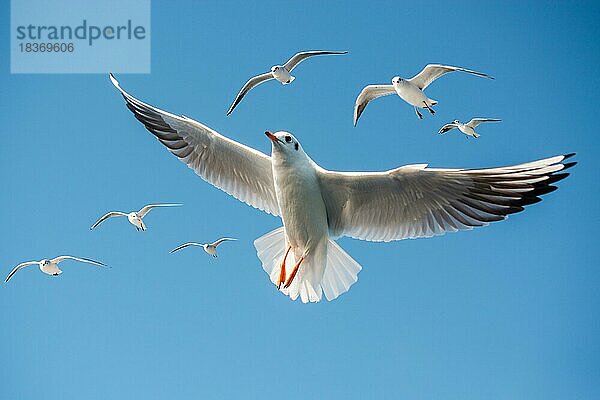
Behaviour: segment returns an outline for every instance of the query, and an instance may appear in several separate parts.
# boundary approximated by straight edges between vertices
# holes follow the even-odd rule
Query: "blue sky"
[[[280,220],[250,208],[207,184],[163,148],[133,117],[105,75],[9,75],[9,24],[0,24],[0,114],[3,118],[0,169],[1,268],[6,275],[18,262],[66,253],[103,260],[114,268],[107,271],[67,262],[59,279],[32,269],[22,271],[0,289],[0,398],[9,399],[317,398],[498,399],[592,399],[600,397],[600,303],[596,229],[599,221],[597,106],[600,8],[596,1],[567,4],[456,2],[311,2],[155,2],[152,6],[152,74],[118,74],[123,87],[142,99],[167,110],[195,118],[226,135],[265,152],[271,151],[264,130],[289,130],[296,135],[312,158],[326,168],[344,170],[382,170],[413,162],[442,167],[476,167],[504,165],[575,151],[579,163],[557,191],[509,220],[485,228],[438,237],[381,244],[342,239],[339,244],[363,266],[358,283],[336,301],[306,306],[278,294],[261,268],[251,241],[280,225]],[[427,90],[439,102],[436,115],[417,120],[411,107],[392,96],[370,103],[356,128],[351,127],[354,100],[364,84],[387,83],[395,75],[411,76],[432,61],[481,70],[496,77],[495,82],[458,73],[443,77]],[[293,85],[265,84],[250,92],[229,118],[224,115],[245,79],[306,49],[350,50],[347,56],[318,58],[300,65]],[[184,207],[154,211],[145,219],[150,230],[141,234],[124,221],[111,220],[92,232],[88,227],[108,209],[133,210],[148,202],[182,202]],[[502,118],[502,123],[482,127],[480,140],[469,140],[459,133],[435,134],[444,122],[477,116]],[[170,255],[168,250],[185,241],[208,241],[225,235],[239,237],[239,242],[225,244],[217,260],[194,248]],[[9,4],[3,3],[0,20],[9,21]]]

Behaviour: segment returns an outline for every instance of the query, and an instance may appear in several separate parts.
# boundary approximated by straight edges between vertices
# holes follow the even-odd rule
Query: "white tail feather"
[[[262,263],[263,270],[269,275],[271,281],[275,284],[277,284],[279,275],[279,264],[283,258],[286,249],[285,247],[284,228],[280,227],[262,236],[254,241],[254,245],[257,251],[257,254]]]
[[[328,301],[333,300],[343,293],[347,292],[350,288],[358,279],[358,274],[363,268],[334,241],[329,238],[327,257],[327,264],[321,285]]]
[[[322,265],[313,265],[308,261],[302,264],[299,272],[289,288],[280,290],[294,300],[300,297],[303,302],[317,302],[321,300],[323,292],[329,301],[333,300],[346,291],[357,281],[361,266],[351,257],[334,241],[329,239],[327,245],[326,265],[323,274],[311,273],[321,270]],[[255,240],[254,244],[259,258],[265,271],[274,285],[278,284],[281,263],[287,247],[284,228],[280,227]],[[296,256],[291,251],[286,261],[288,268],[296,263]],[[323,261],[312,259],[312,263],[318,263]]]

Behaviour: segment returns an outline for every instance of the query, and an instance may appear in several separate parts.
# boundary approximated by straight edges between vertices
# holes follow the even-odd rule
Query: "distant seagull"
[[[238,239],[232,238],[222,238],[212,243],[206,244],[202,244],[194,242],[185,243],[172,250],[171,253],[173,253],[186,247],[192,246],[196,246],[203,247],[204,251],[209,254],[216,258],[217,256],[217,246],[223,242],[228,241],[235,241]]]
[[[89,259],[65,255],[66,256],[59,256],[52,259],[44,259],[40,261],[35,261],[25,262],[18,265],[9,273],[5,280],[5,283],[9,281],[14,274],[19,270],[25,267],[32,265],[39,265],[40,270],[44,273],[50,275],[57,276],[63,272],[58,268],[58,264],[63,261],[69,259],[78,261],[103,267],[107,267],[106,265],[100,262]]]
[[[183,204],[155,204],[153,205],[147,205],[140,209],[139,211],[135,212],[126,213],[117,211],[113,211],[109,212],[103,216],[97,221],[92,225],[90,229],[93,229],[105,220],[112,217],[123,216],[127,217],[130,223],[134,225],[139,232],[140,228],[143,232],[147,229],[143,219],[148,212],[154,208],[159,207],[165,207],[180,206]]]
[[[472,118],[468,123],[464,124],[457,120],[455,120],[451,123],[445,124],[438,132],[439,134],[443,134],[450,130],[456,128],[466,135],[478,138],[481,134],[476,133],[474,129],[476,127],[480,124],[486,122],[498,122],[502,121],[499,119],[477,118]]]
[[[296,78],[290,74],[298,64],[308,58],[313,56],[324,55],[336,55],[347,54],[347,51],[307,51],[297,53],[282,66],[278,65],[272,66],[270,72],[255,76],[248,80],[238,94],[227,113],[227,115],[230,115],[234,109],[246,94],[252,89],[258,85],[271,79],[275,79],[285,85],[290,83]]]
[[[264,132],[271,143],[271,156],[224,136],[200,122],[163,111],[139,100],[123,90],[115,78],[110,78],[125,100],[127,107],[135,116],[170,152],[196,172],[201,178],[239,200],[280,218],[284,225],[255,240],[254,244],[265,271],[277,289],[294,300],[299,298],[304,302],[318,302],[324,296],[331,301],[348,290],[357,280],[361,266],[334,241],[342,235],[369,241],[387,241],[430,236],[470,229],[506,219],[508,215],[522,211],[528,205],[541,201],[541,196],[556,189],[555,183],[569,176],[567,169],[576,163],[567,161],[573,154],[561,155],[527,163],[504,167],[475,169],[430,168],[425,164],[413,164],[379,172],[341,172],[324,169],[309,157],[295,136],[287,132]],[[339,152],[339,147],[333,147],[328,154]]]
[[[412,78],[406,79],[396,76],[392,80],[392,85],[367,85],[361,92],[356,100],[354,112],[354,126],[356,126],[358,120],[368,103],[372,100],[377,98],[395,93],[404,100],[413,106],[418,117],[422,119],[422,115],[417,108],[427,108],[433,115],[435,112],[431,107],[438,102],[428,98],[423,91],[427,87],[436,79],[445,74],[450,72],[459,71],[468,73],[492,79],[495,79],[488,75],[478,72],[458,67],[440,65],[436,64],[428,64],[422,71]]]

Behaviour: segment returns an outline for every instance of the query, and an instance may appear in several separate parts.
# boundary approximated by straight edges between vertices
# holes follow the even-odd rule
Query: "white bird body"
[[[328,230],[327,213],[320,189],[317,174],[316,165],[306,154],[295,138],[287,132],[277,132],[271,137],[272,143],[272,162],[274,186],[285,233],[285,242],[291,247],[295,260],[299,260],[304,257],[302,269],[298,269],[297,279],[301,282],[307,279],[317,286],[323,277],[327,256]],[[308,292],[315,288],[311,286],[303,289]],[[288,144],[286,138],[291,138]]]
[[[428,98],[422,90],[416,85],[409,81],[402,79],[401,81],[397,76],[392,80],[392,84],[398,96],[408,103],[416,107],[422,108],[426,108],[426,105],[430,107],[436,104],[437,101]]]
[[[56,276],[62,273],[62,270],[59,269],[58,264],[58,263],[47,260],[46,261],[45,259],[40,261],[39,267],[42,272],[46,274]]]
[[[319,302],[324,294],[329,301],[346,292],[357,280],[362,267],[333,240],[342,236],[371,241],[386,241],[433,236],[483,226],[524,210],[525,206],[538,202],[541,196],[557,188],[551,185],[569,175],[564,170],[573,166],[575,162],[564,162],[574,154],[560,155],[540,160],[506,167],[474,169],[450,169],[428,168],[426,164],[408,165],[382,172],[339,172],[323,169],[310,159],[294,136],[287,132],[265,133],[273,143],[271,156],[237,142],[190,118],[177,116],[144,103],[123,90],[112,74],[112,81],[137,119],[177,157],[191,168],[203,179],[245,203],[282,219],[283,225],[255,240],[254,244],[263,268],[274,285],[293,300],[299,298],[304,302]]]
[[[462,123],[459,123],[457,127],[461,132],[469,136],[476,138],[480,136],[479,134],[475,132],[474,128],[473,128]]]
[[[139,216],[137,212],[130,212],[127,216],[129,222],[133,225],[139,230],[145,231],[147,229],[145,223],[144,225],[143,219]]]
[[[217,250],[216,246],[213,246],[209,244],[205,244],[201,247],[203,247],[204,251],[210,255],[217,257],[216,256]]]
[[[66,256],[59,256],[52,259],[43,259],[39,261],[31,261],[22,263],[13,268],[5,280],[5,283],[9,281],[14,274],[21,269],[31,265],[38,265],[40,271],[46,274],[54,276],[58,276],[63,272],[58,266],[59,263],[65,260],[73,260],[102,267],[107,267],[106,265],[100,262],[89,259],[64,255]]]
[[[40,271],[41,271],[46,274],[50,275],[54,275],[54,276],[62,274],[62,271],[58,267],[58,263],[52,262],[48,260],[43,260],[40,264]]]
[[[296,78],[283,66],[273,66],[271,69],[271,73],[274,79],[285,85],[290,83]]]

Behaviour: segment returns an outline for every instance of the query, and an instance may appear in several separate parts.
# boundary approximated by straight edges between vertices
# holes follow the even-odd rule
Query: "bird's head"
[[[272,133],[266,130],[265,135],[272,141],[272,156],[284,162],[289,163],[299,160],[304,160],[308,159],[299,142],[291,133],[283,131]]]
[[[276,65],[278,66],[273,66],[271,67],[271,71],[272,73],[277,71],[281,68],[283,67]]]
[[[403,78],[399,77],[400,76],[396,76],[392,78],[392,84],[398,84],[403,81]]]
[[[458,119],[457,121],[456,119],[452,122],[455,124],[459,124],[460,123]]]
[[[42,266],[46,266],[50,264],[50,261],[46,259],[44,259],[40,261],[40,265]]]

